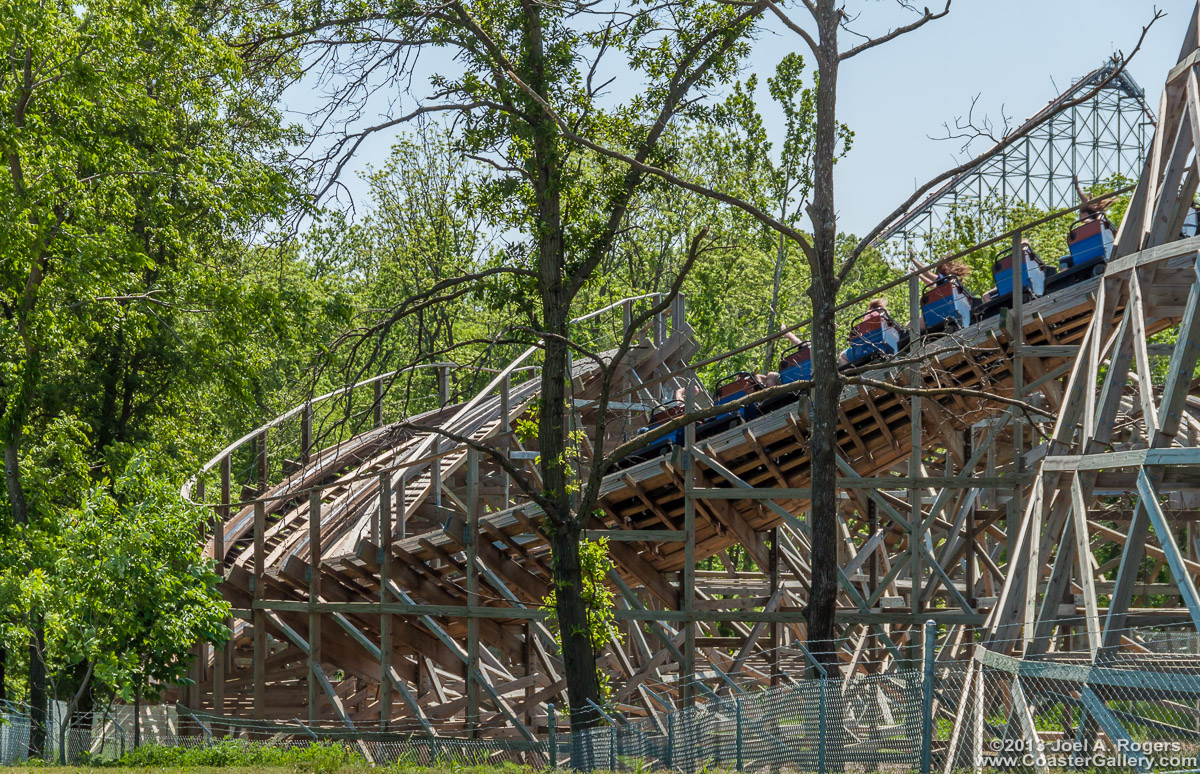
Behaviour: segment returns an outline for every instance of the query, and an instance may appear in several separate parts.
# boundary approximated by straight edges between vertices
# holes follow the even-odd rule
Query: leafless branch
[[[709,232],[706,226],[691,240],[688,255],[667,292],[657,303],[631,319],[611,363],[616,364],[623,361],[631,346],[636,334],[644,324],[668,309],[677,297],[695,262],[704,252],[702,245]],[[581,515],[590,513],[599,496],[601,481],[613,464],[612,455],[593,459],[578,511]],[[611,398],[613,371],[612,365],[603,368],[603,375],[597,400],[597,418],[592,441],[594,449],[602,449],[604,431]]]
[[[837,276],[837,283],[842,283],[859,257],[889,225],[906,214],[916,202],[935,186],[971,168],[977,162],[973,159],[937,175],[920,186],[899,206],[869,231],[852,250]],[[1140,49],[1150,28],[1165,14],[1156,8],[1153,17],[1143,28],[1137,43],[1128,56],[1118,53],[1113,59],[1116,65],[1111,72],[1085,94],[1060,105],[1060,109],[1075,106],[1089,100],[1121,74]],[[1028,123],[1023,127],[1006,135],[989,153],[995,153],[1008,147],[1031,132],[1034,127]]]
[[[401,422],[399,427],[425,433],[437,434],[459,444],[467,446],[486,455],[502,468],[517,484],[525,494],[547,513],[554,513],[555,506],[553,502],[544,497],[540,489],[519,469],[515,466],[504,451],[483,441],[450,431],[442,427],[408,422]]]
[[[1028,413],[1035,413],[1050,418],[1057,417],[1054,413],[1020,400],[981,390],[963,387],[941,387],[927,388],[910,387],[878,380],[863,376],[853,376],[846,379],[846,383],[867,386],[891,393],[908,396],[933,397],[956,395],[962,397],[971,397],[1000,403],[1019,408]]]
[[[468,103],[449,103],[423,106],[405,115],[363,129],[352,134],[346,135],[338,140],[330,151],[328,156],[337,158],[332,172],[326,176],[326,183],[313,195],[318,202],[338,181],[342,172],[364,141],[376,133],[408,122],[420,116],[437,112],[458,111],[465,112],[483,107],[504,111],[505,107],[486,101],[479,100]]]
[[[680,59],[666,85],[666,93],[653,122],[632,158],[635,163],[627,170],[623,184],[608,201],[608,220],[604,228],[592,242],[585,258],[570,277],[568,295],[573,297],[588,279],[610,249],[612,241],[627,213],[629,204],[646,171],[638,166],[649,159],[674,116],[687,105],[685,98],[710,69],[742,39],[733,31],[759,17],[770,0],[759,0],[728,24],[715,26],[691,45]],[[713,47],[708,55],[697,61],[709,47]],[[508,75],[518,81],[514,72],[511,68]],[[551,114],[551,118],[557,122],[562,120]]]
[[[770,215],[751,203],[736,197],[684,179],[665,170],[634,158],[624,153],[601,145],[574,132],[566,121],[543,99],[519,78],[515,73],[510,71],[508,75],[522,90],[538,103],[554,121],[567,139],[604,156],[618,160],[634,168],[658,177],[680,188],[729,205],[741,209],[798,244],[808,257],[813,255],[812,245],[803,233]]]
[[[864,51],[887,42],[908,33],[920,28],[929,22],[944,17],[950,12],[951,0],[947,0],[945,7],[941,12],[932,13],[928,7],[924,8],[924,13],[919,19],[907,25],[900,26],[877,38],[870,38],[858,45],[838,55],[839,61],[844,61],[853,57]]]
[[[1003,105],[1001,105],[1001,129],[998,134],[989,116],[984,116],[981,122],[977,122],[974,116],[975,109],[981,95],[977,93],[972,99],[966,118],[960,116],[955,118],[955,125],[953,130],[944,122],[945,135],[941,137],[929,136],[929,139],[942,140],[964,140],[959,152],[967,152],[975,140],[981,137],[987,138],[995,144],[999,142],[1011,132],[1011,119],[1006,113]]]
[[[771,2],[768,7],[774,15],[790,30],[802,38],[808,46],[810,50],[814,55],[818,54],[819,47],[817,41],[809,32],[796,22],[779,6],[777,2]],[[815,16],[816,10],[808,0],[804,0],[811,13]]]

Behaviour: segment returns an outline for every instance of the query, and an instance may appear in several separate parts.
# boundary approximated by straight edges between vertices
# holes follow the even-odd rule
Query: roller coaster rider
[[[851,347],[839,355],[838,367],[842,368],[852,365],[858,365],[865,353],[896,354],[897,342],[888,342],[885,333],[879,342],[872,341],[881,334],[871,335],[871,331],[893,331],[893,339],[899,336],[898,328],[892,320],[887,311],[887,297],[880,297],[869,301],[868,311],[857,320],[851,339]],[[870,338],[857,338],[864,336]]]
[[[1098,198],[1094,200],[1090,200],[1079,181],[1078,176],[1073,176],[1073,183],[1080,200],[1087,203],[1080,207],[1077,223],[1084,223],[1098,219],[1107,220],[1106,212],[1113,203],[1113,198]]]
[[[964,280],[971,270],[968,266],[957,261],[943,257],[931,268],[922,268],[910,249],[909,259],[918,269],[917,276],[927,287],[921,298],[922,313],[919,318],[919,328],[921,333],[943,328],[951,322],[956,323],[958,328],[968,327],[971,323],[971,310],[977,302],[966,289]]]
[[[781,376],[781,372],[785,366],[781,364],[781,371],[772,371],[756,374],[756,378],[766,387],[777,386],[785,382]],[[798,348],[806,343],[799,336],[789,329],[786,323],[780,323],[780,331],[782,335],[792,347]],[[794,381],[794,378],[786,381]]]

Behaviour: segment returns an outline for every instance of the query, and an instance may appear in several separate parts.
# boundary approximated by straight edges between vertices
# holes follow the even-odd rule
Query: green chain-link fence
[[[581,733],[569,733],[569,720],[549,705],[540,716],[552,730],[532,741],[498,729],[482,730],[473,738],[454,725],[439,726],[435,733],[257,721],[162,708],[141,723],[140,743],[176,747],[213,748],[235,745],[282,748],[337,744],[377,765],[522,764],[537,768],[619,771],[675,770],[686,774],[717,770],[757,772],[976,771],[1001,769],[1038,772],[1059,770],[1200,772],[1200,638],[1195,633],[1130,630],[1122,633],[1120,650],[1091,649],[1085,635],[1061,636],[1042,649],[1021,641],[947,650],[938,657],[929,647],[908,661],[863,663],[839,676],[818,677],[803,659],[781,669],[774,687],[764,674],[739,681],[705,674],[688,686],[663,682],[645,688],[658,700],[658,708],[639,718],[605,715],[606,724]],[[78,718],[65,730],[54,714],[50,736],[52,757],[76,760],[84,753],[113,759],[134,748],[133,725],[127,707]],[[10,704],[0,731],[0,753],[5,764],[22,761],[28,738],[28,716]],[[682,695],[684,687],[699,697],[691,707],[674,706],[668,697]]]

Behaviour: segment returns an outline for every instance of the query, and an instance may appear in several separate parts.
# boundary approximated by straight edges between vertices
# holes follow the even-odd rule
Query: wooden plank
[[[226,523],[230,515],[231,489],[231,457],[227,454],[220,460],[220,504],[217,509],[218,521],[213,533],[213,556],[216,573],[223,578],[227,577],[225,566],[226,557],[225,542]],[[225,713],[225,694],[227,647],[213,647],[213,699],[214,713],[220,715]]]
[[[684,542],[686,538],[682,531],[674,530],[596,529],[584,531],[584,538],[588,540],[596,540],[603,539],[611,541],[630,542]]]
[[[780,469],[776,463],[767,453],[762,444],[751,428],[745,427],[742,433],[743,437],[749,445],[760,462],[771,474],[775,479],[779,486],[784,487],[791,486],[790,482]]]
[[[382,472],[379,477],[378,509],[379,513],[379,600],[382,605],[390,601],[386,583],[391,576],[393,530],[391,507],[393,496],[391,490],[391,474]],[[393,706],[393,680],[388,679],[393,671],[394,646],[391,614],[381,614],[379,623],[380,641],[378,657],[382,674],[386,678],[381,680],[379,698],[380,726],[385,732],[390,725]],[[419,718],[423,717],[418,707],[413,708],[414,714]],[[398,686],[403,697],[407,687]]]
[[[1016,716],[1024,743],[1023,749],[1031,751],[1040,751],[1042,747],[1034,722],[1032,712],[1024,692],[1020,677],[1018,675],[1010,684],[1010,694],[1012,705],[1012,715]],[[1035,753],[1033,759],[1035,770],[1040,774],[1048,774],[1045,756]]]
[[[1152,526],[1170,567],[1172,575],[1179,589],[1181,597],[1188,610],[1194,624],[1200,629],[1200,599],[1193,581],[1192,575],[1177,545],[1174,533],[1159,505],[1156,492],[1146,470],[1142,469],[1137,476],[1139,503],[1144,503]]]
[[[1079,583],[1083,590],[1089,648],[1094,658],[1102,645],[1095,580],[1091,564],[1092,560],[1087,523],[1087,510],[1080,482],[1080,475],[1076,472],[1071,478],[1071,507],[1074,517],[1074,529],[1076,544],[1076,554],[1079,571]]]
[[[838,411],[841,426],[858,451],[860,456],[865,459],[872,459],[873,456],[852,422],[845,411],[842,404],[839,402]]]
[[[1194,447],[1138,449],[1116,452],[1045,457],[1042,469],[1049,472],[1094,471],[1154,466],[1180,467],[1200,464],[1200,448]]]
[[[321,615],[320,611],[313,609],[312,604],[320,601],[321,591],[321,540],[322,496],[319,490],[315,489],[310,492],[309,505],[309,603],[308,678],[308,719],[311,724],[320,721],[319,700],[319,689],[328,682],[321,663],[322,656],[320,631]]]
[[[639,552],[622,542],[609,543],[609,553],[623,573],[628,574],[645,586],[647,590],[662,602],[670,607],[678,607],[679,593],[653,565],[641,556]],[[592,523],[598,527],[603,526],[599,519],[592,517]],[[606,506],[601,504],[602,509]]]
[[[253,684],[252,697],[254,718],[261,719],[265,717],[266,707],[266,662],[268,655],[266,637],[266,616],[263,610],[255,609],[252,616],[253,626]],[[254,503],[253,551],[254,555],[254,583],[253,596],[256,601],[264,600],[264,557],[265,516],[265,505],[261,500]]]
[[[336,713],[349,730],[355,731],[355,727],[339,695],[322,669],[315,674],[322,689],[332,704]],[[276,615],[268,614],[273,624],[307,656],[311,665],[313,656],[311,644],[302,637]],[[373,756],[364,742],[360,739],[358,743],[359,748],[368,762],[374,762]],[[312,693],[310,688],[309,706],[313,706]],[[313,673],[310,668],[309,674],[311,679]]]
[[[1138,750],[1132,738],[1103,702],[1096,694],[1090,685],[1084,685],[1080,690],[1084,706],[1107,736],[1114,742],[1118,749],[1129,752],[1124,753],[1139,772],[1150,772],[1151,764],[1148,758]]]
[[[654,514],[663,525],[669,530],[677,530],[678,528],[671,517],[661,509],[657,502],[653,500],[645,489],[630,475],[626,473],[625,480],[628,487],[649,511]]]
[[[477,566],[478,556],[480,503],[479,490],[479,452],[471,447],[467,453],[468,522],[463,534],[466,551],[466,565],[467,605],[476,606],[481,605],[479,577]],[[473,737],[478,733],[480,688],[479,682],[480,636],[478,618],[469,618],[467,622],[467,639],[466,710],[468,735]]]
[[[685,494],[683,530],[686,536],[684,547],[684,561],[681,574],[680,603],[681,610],[685,615],[682,625],[684,635],[683,656],[680,666],[683,675],[690,676],[695,674],[696,642],[697,627],[693,619],[695,594],[696,550],[696,500],[685,493],[694,486],[697,469],[694,455],[696,440],[696,424],[686,425],[684,432],[684,443],[681,457],[683,486]],[[683,707],[690,707],[695,699],[694,687],[689,679],[683,686]],[[685,392],[685,410],[690,413],[695,409],[695,396],[690,386]],[[695,382],[689,372],[689,385]]]
[[[477,675],[481,687],[527,741],[536,741],[529,729],[517,716],[510,705],[495,690],[489,681]],[[420,615],[421,621],[464,665],[467,669],[471,669],[467,655],[453,638],[429,615]],[[402,589],[395,585],[395,581],[389,581],[389,591],[403,603],[415,606],[413,599]],[[514,613],[519,610],[531,613],[545,613],[541,611],[526,609],[514,609]]]
[[[410,691],[381,647],[375,646],[356,625],[351,622],[342,613],[333,613],[333,620],[373,657],[385,665],[383,671],[384,678],[381,683],[381,690],[385,685],[390,692],[393,687],[401,696],[406,705],[428,734],[434,734],[434,730],[416,698]],[[392,719],[388,716],[388,723]],[[386,724],[382,727],[386,730]]]

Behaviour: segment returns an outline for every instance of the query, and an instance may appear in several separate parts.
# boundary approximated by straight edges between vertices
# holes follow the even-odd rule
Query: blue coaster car
[[[958,277],[946,275],[941,275],[921,296],[922,317],[926,333],[932,333],[943,330],[952,330],[968,327],[971,323],[972,298],[966,291]]]
[[[625,468],[660,456],[669,452],[672,445],[682,445],[684,428],[680,427],[675,431],[653,441],[645,447],[629,454],[616,465],[617,469]],[[648,425],[638,430],[638,435],[644,434],[684,414],[685,408],[680,401],[671,401],[652,413]]]
[[[1045,289],[1046,267],[1037,255],[1027,248],[1024,252],[1024,259],[1021,272],[1022,276],[1022,287],[1034,297],[1044,296]],[[1001,253],[993,265],[993,275],[997,290],[998,297],[1002,298],[1011,296],[1013,289],[1012,252],[1010,248]]]
[[[810,381],[812,376],[811,345],[809,341],[802,341],[793,351],[780,360],[779,366],[780,384],[786,384],[798,381]]]
[[[1181,231],[1180,238],[1188,238],[1196,236],[1200,233],[1200,210],[1192,206],[1185,218]]]
[[[879,309],[869,311],[858,318],[851,331],[848,350],[844,353],[846,361],[843,367],[853,367],[865,364],[873,360],[893,356],[900,350],[901,331],[885,310]]]
[[[1100,276],[1103,272],[1111,253],[1115,239],[1115,229],[1105,216],[1101,215],[1075,221],[1068,235],[1068,243],[1070,254],[1060,259],[1057,273],[1046,283],[1048,292],[1073,284],[1089,277]]]
[[[812,377],[811,345],[809,341],[803,341],[779,361],[778,370],[781,385],[791,384],[801,381],[810,381]],[[797,386],[793,392],[780,395],[757,404],[757,413],[762,414],[769,413],[785,405],[793,405],[797,402],[799,394],[807,390],[807,386]]]
[[[755,392],[762,390],[764,386],[753,373],[743,371],[724,377],[717,382],[712,394],[713,404],[717,406],[735,401]],[[752,404],[740,409],[718,415],[704,421],[697,426],[696,434],[699,439],[724,430],[759,416],[757,407]]]
[[[1070,252],[1067,268],[1076,268],[1108,260],[1115,240],[1115,229],[1105,216],[1100,216],[1078,221],[1072,226],[1068,236],[1068,244]]]

